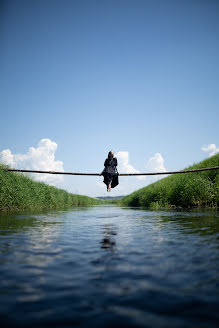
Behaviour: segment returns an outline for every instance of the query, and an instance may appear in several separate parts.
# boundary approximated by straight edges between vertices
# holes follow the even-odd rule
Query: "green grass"
[[[139,207],[147,207],[153,209],[179,207],[183,208],[202,207],[212,207],[217,208],[219,204],[219,170],[211,170],[209,171],[172,175],[160,180],[137,191],[121,199],[116,202],[118,205]],[[186,169],[192,169],[219,166],[219,154],[216,155]]]
[[[68,207],[92,205],[99,204],[103,203],[103,201],[85,196],[78,195],[69,193],[64,190],[59,189],[40,182],[36,182],[29,177],[21,173],[9,172],[5,170],[6,166],[0,164],[0,210],[12,210],[35,209],[51,209]]]

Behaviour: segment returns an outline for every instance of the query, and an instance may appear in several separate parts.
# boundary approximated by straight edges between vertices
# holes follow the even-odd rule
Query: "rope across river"
[[[219,169],[219,165],[214,167],[202,168],[198,169],[194,169],[177,171],[172,171],[158,172],[138,173],[122,173],[118,175],[120,176],[143,176],[162,175],[179,174],[188,173],[199,172],[211,170],[215,170]],[[7,171],[12,172],[32,173],[47,174],[57,174],[66,175],[85,176],[99,176],[102,174],[96,173],[88,173],[68,172],[48,171],[35,170],[15,169],[6,169]]]

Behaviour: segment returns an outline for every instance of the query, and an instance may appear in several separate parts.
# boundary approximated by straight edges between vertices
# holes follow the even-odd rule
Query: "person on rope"
[[[107,192],[110,192],[112,187],[113,188],[116,187],[119,183],[118,178],[119,174],[117,168],[118,162],[117,164],[117,159],[118,158],[114,157],[114,153],[111,150],[108,154],[108,158],[105,160],[104,164],[105,168],[104,169],[100,175],[103,175],[104,179],[103,182],[106,184],[107,188]]]

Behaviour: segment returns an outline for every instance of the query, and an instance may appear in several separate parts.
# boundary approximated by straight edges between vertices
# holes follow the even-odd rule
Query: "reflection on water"
[[[5,327],[47,327],[51,326],[60,327],[94,327],[112,326],[127,327],[217,327],[219,320],[218,310],[219,302],[219,275],[218,270],[219,252],[219,216],[217,212],[186,212],[150,211],[117,207],[109,205],[69,210],[36,213],[0,214],[0,308],[1,324]]]
[[[114,236],[117,235],[116,230],[116,226],[114,225],[107,224],[103,226],[103,232],[104,236],[101,242],[101,248],[104,249],[108,249],[112,251],[114,250],[116,244]]]

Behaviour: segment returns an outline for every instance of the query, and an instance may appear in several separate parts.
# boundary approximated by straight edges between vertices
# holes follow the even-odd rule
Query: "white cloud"
[[[118,159],[119,167],[119,172],[124,173],[141,173],[141,172],[133,167],[129,162],[129,152],[127,151],[119,151],[116,155]],[[164,159],[160,153],[155,153],[147,162],[145,167],[147,172],[166,172],[166,168],[164,166]],[[137,179],[142,180],[146,179],[146,176],[137,176]]]
[[[164,166],[164,159],[160,153],[157,153],[149,159],[146,165],[146,169],[150,172],[166,172],[166,170]]]
[[[167,171],[165,167],[164,166],[164,160],[163,156],[159,153],[155,153],[147,162],[145,167],[146,167],[147,172],[165,172]],[[159,176],[152,176],[149,178],[150,183],[151,183],[158,180],[163,178],[163,176],[161,175]]]
[[[0,153],[0,162],[2,163],[10,166],[13,167],[15,166],[14,157],[15,156],[11,153],[10,149],[6,149],[1,152]]]
[[[219,153],[219,148],[217,148],[215,144],[210,144],[206,146],[205,145],[201,147],[202,150],[209,153],[209,157],[213,156],[218,153]]]
[[[13,154],[9,149],[3,150],[0,154],[0,162],[1,162],[12,167],[12,168],[23,169],[53,171],[64,171],[63,162],[55,160],[55,153],[57,149],[58,145],[54,142],[49,139],[41,139],[36,148],[30,146],[27,153],[23,154]],[[41,174],[35,174],[34,178],[40,181],[52,184],[56,184],[59,182],[63,181],[63,176],[59,175]]]
[[[129,152],[127,151],[119,151],[116,155],[119,161],[119,167],[122,169],[123,173],[140,173],[139,171],[134,168],[130,163],[129,165]]]
[[[119,151],[116,155],[116,156],[118,159],[118,171],[122,173],[140,173],[140,171],[136,169],[130,164],[129,163],[129,152],[127,151]],[[142,180],[146,178],[143,176],[137,176],[137,179]]]

